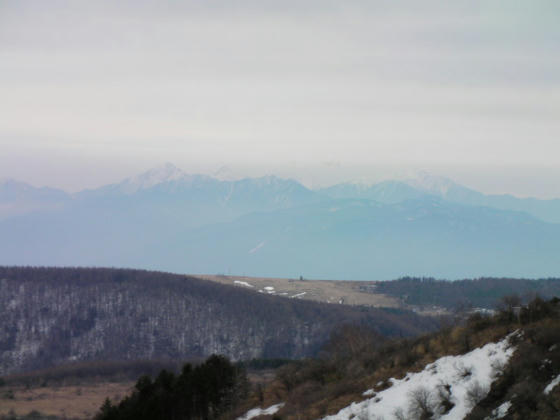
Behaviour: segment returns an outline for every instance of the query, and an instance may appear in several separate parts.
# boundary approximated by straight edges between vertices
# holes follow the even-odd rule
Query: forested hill
[[[101,360],[182,359],[207,356],[214,353],[223,354],[235,360],[260,357],[297,358],[314,355],[328,338],[333,329],[342,324],[357,323],[373,327],[380,336],[409,336],[435,328],[436,323],[433,319],[421,317],[407,311],[356,307],[334,304],[324,304],[261,294],[243,289],[184,276],[159,272],[106,268],[50,268],[0,267],[0,374],[36,369],[72,361]]]
[[[375,292],[384,294],[402,299],[404,304],[423,306],[434,305],[451,309],[473,307],[493,309],[499,303],[500,299],[507,295],[518,295],[521,299],[530,300],[536,295],[549,299],[560,295],[560,278],[540,279],[536,280],[503,278],[484,278],[452,281],[442,280],[436,280],[432,278],[418,278],[406,277],[397,280],[377,283]]]

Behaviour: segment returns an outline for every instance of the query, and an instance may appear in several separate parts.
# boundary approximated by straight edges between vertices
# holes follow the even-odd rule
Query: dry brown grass
[[[7,386],[0,389],[0,415],[7,414],[12,410],[17,415],[25,415],[32,411],[37,411],[47,415],[53,415],[69,419],[91,419],[99,409],[106,397],[117,402],[129,393],[134,384],[127,381],[127,383],[101,383],[76,386],[64,386],[42,387],[26,389],[25,387],[11,387]],[[7,399],[5,394],[10,388],[13,392],[14,399]]]
[[[461,354],[490,342],[496,342],[520,326],[512,324],[503,325],[495,321],[484,327],[477,327],[471,324],[451,327],[436,333],[410,339],[389,342],[380,347],[370,346],[370,350],[364,349],[363,353],[344,359],[344,351],[335,354],[335,360],[325,361],[323,367],[319,366],[321,372],[332,367],[334,361],[338,376],[334,375],[332,381],[328,375],[322,378],[325,383],[315,386],[318,380],[315,370],[310,368],[315,361],[307,361],[299,366],[290,365],[280,368],[280,375],[263,391],[265,402],[263,407],[283,400],[287,404],[278,414],[286,420],[295,420],[319,418],[329,414],[333,414],[354,402],[358,402],[368,398],[361,394],[368,388],[378,392],[385,388],[388,378],[402,378],[408,372],[421,371],[428,364],[443,356]],[[352,338],[342,341],[346,348],[346,355],[351,354]],[[303,371],[300,381],[288,383]]]
[[[376,282],[356,281],[314,280],[304,280],[280,278],[243,277],[219,275],[196,275],[195,277],[224,284],[235,285],[249,290],[267,292],[266,287],[274,287],[274,295],[289,297],[297,295],[297,299],[309,300],[336,304],[341,303],[349,305],[363,305],[375,307],[402,307],[400,300],[382,294],[374,293]],[[255,287],[243,286],[235,281],[247,283]]]

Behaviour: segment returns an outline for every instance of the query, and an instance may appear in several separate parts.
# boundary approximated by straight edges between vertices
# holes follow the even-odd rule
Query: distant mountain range
[[[512,195],[487,195],[457,184],[446,178],[432,176],[422,172],[417,178],[404,181],[386,181],[373,185],[368,185],[349,183],[335,185],[318,191],[333,198],[362,198],[390,204],[398,203],[404,201],[429,196],[437,197],[449,202],[471,206],[482,206],[505,210],[525,212],[543,221],[553,223],[560,223],[560,199],[545,200],[533,198],[519,198]]]
[[[123,266],[193,273],[217,273],[268,276],[347,279],[388,279],[405,275],[456,278],[487,276],[538,277],[559,276],[560,266],[560,200],[522,199],[507,195],[486,195],[441,178],[422,174],[419,178],[405,181],[386,181],[375,185],[343,184],[312,191],[295,181],[272,176],[226,181],[203,175],[189,175],[169,163],[119,183],[71,194],[55,189],[34,187],[15,181],[0,182],[0,264],[47,265]]]

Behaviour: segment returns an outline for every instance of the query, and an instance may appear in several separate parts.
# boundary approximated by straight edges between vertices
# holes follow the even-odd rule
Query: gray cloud
[[[553,1],[509,2],[459,1],[455,2],[323,1],[156,2],[152,1],[96,2],[50,1],[0,2],[0,144],[4,154],[18,156],[28,153],[72,156],[87,161],[88,157],[147,162],[163,159],[186,165],[203,162],[209,167],[219,162],[250,165],[254,164],[281,165],[290,162],[342,161],[354,165],[524,165],[557,167],[560,150],[557,111],[560,107],[560,30],[557,24],[559,5]],[[9,158],[0,176],[9,176],[18,162]],[[34,178],[44,180],[47,166]]]

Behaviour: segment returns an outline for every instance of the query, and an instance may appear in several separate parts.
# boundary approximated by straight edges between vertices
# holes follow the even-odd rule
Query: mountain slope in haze
[[[496,195],[487,195],[458,184],[446,178],[434,176],[426,173],[421,173],[417,178],[408,181],[407,184],[431,194],[435,194],[446,200],[457,203],[474,206],[485,206],[499,209],[525,212],[544,221],[552,223],[560,223],[560,199],[545,200],[533,198],[519,198],[508,194]]]
[[[523,213],[502,211],[484,207],[463,206],[432,198],[387,205],[365,200],[339,200],[268,212],[251,213],[233,221],[190,229],[172,223],[164,229],[156,223],[148,223],[142,214],[122,210],[122,218],[128,222],[117,223],[113,216],[106,219],[92,217],[86,224],[76,220],[72,225],[64,218],[54,221],[52,215],[31,225],[27,219],[0,224],[0,232],[4,238],[14,238],[0,244],[0,257],[3,264],[127,266],[190,273],[236,273],[244,275],[277,277],[370,280],[381,280],[405,276],[430,276],[454,279],[485,276],[502,277],[554,277],[560,272],[559,247],[560,225],[544,223]]]
[[[349,182],[335,185],[325,188],[319,189],[318,191],[334,199],[365,199],[387,204],[393,204],[408,200],[421,198],[427,194],[423,191],[419,190],[403,182],[397,181],[384,181],[373,185],[354,183]]]
[[[183,360],[222,354],[234,359],[269,358],[299,358],[315,354],[329,336],[330,332],[340,324],[353,323],[367,325],[375,330],[379,337],[417,334],[435,328],[436,322],[432,319],[418,316],[409,311],[351,307],[344,305],[331,305],[267,295],[232,286],[223,285],[190,277],[158,272],[116,269],[0,267],[0,374],[37,369],[73,361],[163,359]]]
[[[60,190],[45,188],[36,188],[24,183],[10,180],[0,184],[0,218],[5,218],[9,216],[14,219],[29,212],[27,203],[35,203],[34,210],[43,210],[55,209],[57,212],[44,212],[50,217],[70,220],[87,221],[94,217],[106,218],[111,217],[126,224],[126,214],[130,213],[142,215],[149,223],[162,219],[167,219],[181,227],[191,227],[231,220],[244,214],[255,211],[266,211],[292,207],[328,199],[306,188],[294,180],[282,179],[272,176],[225,181],[204,175],[188,174],[171,164],[167,163],[134,177],[128,178],[118,183],[72,194],[68,194]],[[10,209],[11,213],[7,213],[4,209]]]
[[[152,203],[174,207],[183,205],[192,206],[196,209],[214,209],[214,213],[220,210],[226,213],[215,221],[238,216],[247,212],[273,210],[292,207],[317,201],[321,198],[318,194],[306,188],[294,180],[278,178],[274,176],[266,176],[258,178],[248,178],[230,181],[221,180],[205,175],[194,175],[188,174],[168,162],[163,166],[154,168],[135,177],[126,179],[119,183],[109,185],[93,190],[83,191],[74,195],[78,201],[83,200],[88,202],[106,198],[114,199],[122,196],[138,204]]]
[[[19,215],[40,211],[50,211],[62,208],[71,199],[70,195],[61,190],[45,187],[41,188],[37,188],[25,183],[10,179],[0,182],[0,220],[7,219]]]
[[[504,210],[525,212],[543,221],[551,223],[560,223],[560,199],[553,199],[519,198],[509,194],[497,195],[487,195],[458,184],[447,178],[434,176],[421,171],[416,178],[400,181],[392,180],[370,185],[351,183],[338,184],[318,191],[332,198],[357,198],[368,199],[384,203],[396,203],[428,196],[435,196],[450,202],[464,205],[489,207]]]
[[[525,213],[497,208],[506,204],[492,203],[493,198],[457,185],[447,179],[426,177],[406,183],[391,181],[368,187],[345,184],[318,191],[309,190],[297,182],[273,177],[225,181],[202,175],[190,175],[171,165],[165,165],[119,183],[70,195],[54,207],[0,220],[0,264],[120,266],[198,273],[222,273],[244,275],[348,279],[388,279],[405,275],[459,278],[483,276],[540,277],[557,276],[560,271],[556,255],[560,253],[559,224],[546,223]],[[550,215],[560,215],[553,211],[558,200],[535,200]],[[518,207],[530,201],[513,199]]]
[[[170,239],[158,249],[150,249],[145,261],[159,268],[171,266],[172,270],[203,273],[213,269],[223,273],[234,272],[252,275],[268,276],[372,280],[396,278],[404,275],[431,276],[454,279],[463,277],[500,276],[550,277],[560,272],[560,263],[558,259],[560,226],[541,222],[525,214],[491,209],[462,206],[430,198],[389,205],[363,200],[344,200],[245,216],[232,223],[215,225],[177,234],[175,239]]]
[[[292,180],[280,179],[272,176],[234,181],[222,181],[202,175],[189,175],[168,164],[119,183],[77,193],[54,211],[46,211],[20,215],[0,223],[0,235],[5,239],[0,245],[0,251],[5,252],[0,258],[0,264],[65,265],[106,265],[146,267],[137,263],[144,258],[146,249],[158,244],[179,231],[221,222],[226,222],[253,211],[268,211],[292,207],[319,201],[324,198]]]

